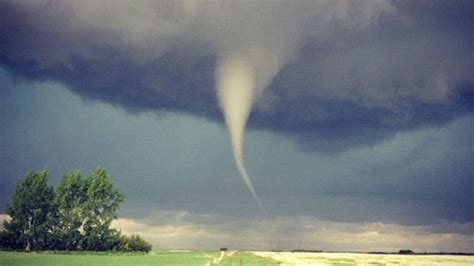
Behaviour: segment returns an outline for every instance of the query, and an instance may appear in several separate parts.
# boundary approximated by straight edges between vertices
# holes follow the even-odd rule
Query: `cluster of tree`
[[[87,177],[83,178],[79,171],[67,172],[55,188],[48,185],[48,172],[45,170],[37,172],[29,172],[17,186],[12,198],[12,202],[7,208],[7,214],[11,217],[10,221],[4,221],[4,230],[0,232],[0,248],[18,250],[83,250],[104,251],[108,250],[127,251],[142,251],[147,252],[151,250],[151,245],[136,235],[130,237],[122,235],[119,231],[110,228],[112,221],[117,218],[117,212],[119,205],[124,199],[124,195],[113,185],[104,168],[99,168]]]
[[[125,236],[127,235],[122,235],[118,244],[114,249],[118,251],[127,252],[144,251],[148,252],[152,249],[152,245],[141,238],[137,235]]]
[[[401,251],[400,249],[398,253],[401,254],[414,254],[414,252],[412,250],[408,249],[402,249]]]

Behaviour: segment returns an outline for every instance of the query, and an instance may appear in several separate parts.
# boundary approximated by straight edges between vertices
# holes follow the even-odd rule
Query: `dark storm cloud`
[[[251,127],[269,129],[296,137],[307,150],[339,151],[351,147],[375,144],[401,130],[440,125],[473,110],[474,86],[473,72],[474,64],[474,16],[471,1],[442,2],[416,1],[305,2],[289,5],[285,2],[275,3],[249,3],[169,2],[67,2],[1,1],[0,6],[0,61],[11,71],[29,78],[62,81],[83,97],[112,103],[132,112],[147,110],[160,110],[189,113],[221,121],[214,85],[214,67],[221,52],[255,42],[270,51],[278,63],[262,61],[264,75],[275,72],[266,89],[256,103],[249,122]]]
[[[140,219],[151,210],[181,210],[201,214],[216,213],[227,216],[254,217],[257,207],[237,175],[232,160],[225,129],[220,125],[185,115],[171,113],[158,119],[153,112],[131,115],[101,102],[85,102],[58,82],[19,82],[8,72],[0,69],[0,82],[4,89],[0,90],[2,137],[0,149],[0,213],[4,211],[17,183],[28,170],[49,168],[52,183],[57,182],[64,172],[79,168],[85,176],[99,165],[106,167],[114,181],[127,195],[119,216]],[[269,213],[280,216],[313,216],[326,221],[351,223],[379,222],[406,225],[436,224],[440,221],[463,223],[473,221],[472,155],[474,115],[470,114],[439,127],[400,132],[390,139],[373,146],[353,149],[332,156],[316,153],[298,152],[287,138],[260,131],[249,132],[247,140],[247,160],[250,172],[255,175],[255,184]]]

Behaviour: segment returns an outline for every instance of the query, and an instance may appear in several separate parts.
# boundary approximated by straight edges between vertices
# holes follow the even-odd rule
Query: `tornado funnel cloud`
[[[250,178],[245,167],[243,157],[243,147],[245,126],[250,113],[255,92],[255,69],[243,59],[236,57],[227,57],[221,59],[217,66],[216,73],[216,82],[217,94],[220,106],[222,110],[226,125],[230,136],[235,162],[239,172],[242,178],[260,207],[264,212],[264,209],[256,193]]]

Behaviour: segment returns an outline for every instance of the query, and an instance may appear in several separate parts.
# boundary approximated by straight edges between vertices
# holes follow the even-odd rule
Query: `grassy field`
[[[153,251],[146,255],[138,254],[86,253],[79,252],[67,254],[34,253],[14,252],[4,252],[0,251],[0,266],[13,265],[30,266],[60,266],[64,265],[79,266],[83,266],[102,265],[106,266],[137,265],[229,265],[278,265],[277,262],[269,258],[265,258],[257,256],[249,252],[236,252],[231,251],[227,252],[209,251]]]
[[[364,254],[342,253],[302,253],[280,252],[241,252],[231,251],[227,252],[209,251],[164,251],[158,250],[146,255],[141,254],[99,253],[82,253],[78,252],[65,254],[10,252],[0,252],[0,266],[9,265],[20,265],[25,266],[34,265],[63,266],[61,265],[84,266],[103,265],[107,266],[138,265],[234,265],[283,265],[337,265],[341,266],[360,265],[413,265],[417,266],[426,265],[474,265],[474,256],[468,256],[392,255]]]

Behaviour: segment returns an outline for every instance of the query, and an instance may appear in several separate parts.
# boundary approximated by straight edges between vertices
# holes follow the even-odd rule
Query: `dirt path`
[[[231,257],[235,255],[236,251],[235,250],[233,251],[228,252],[222,251],[220,252],[219,256],[211,257],[208,260],[205,264],[205,266],[217,265],[223,260],[225,256]]]

